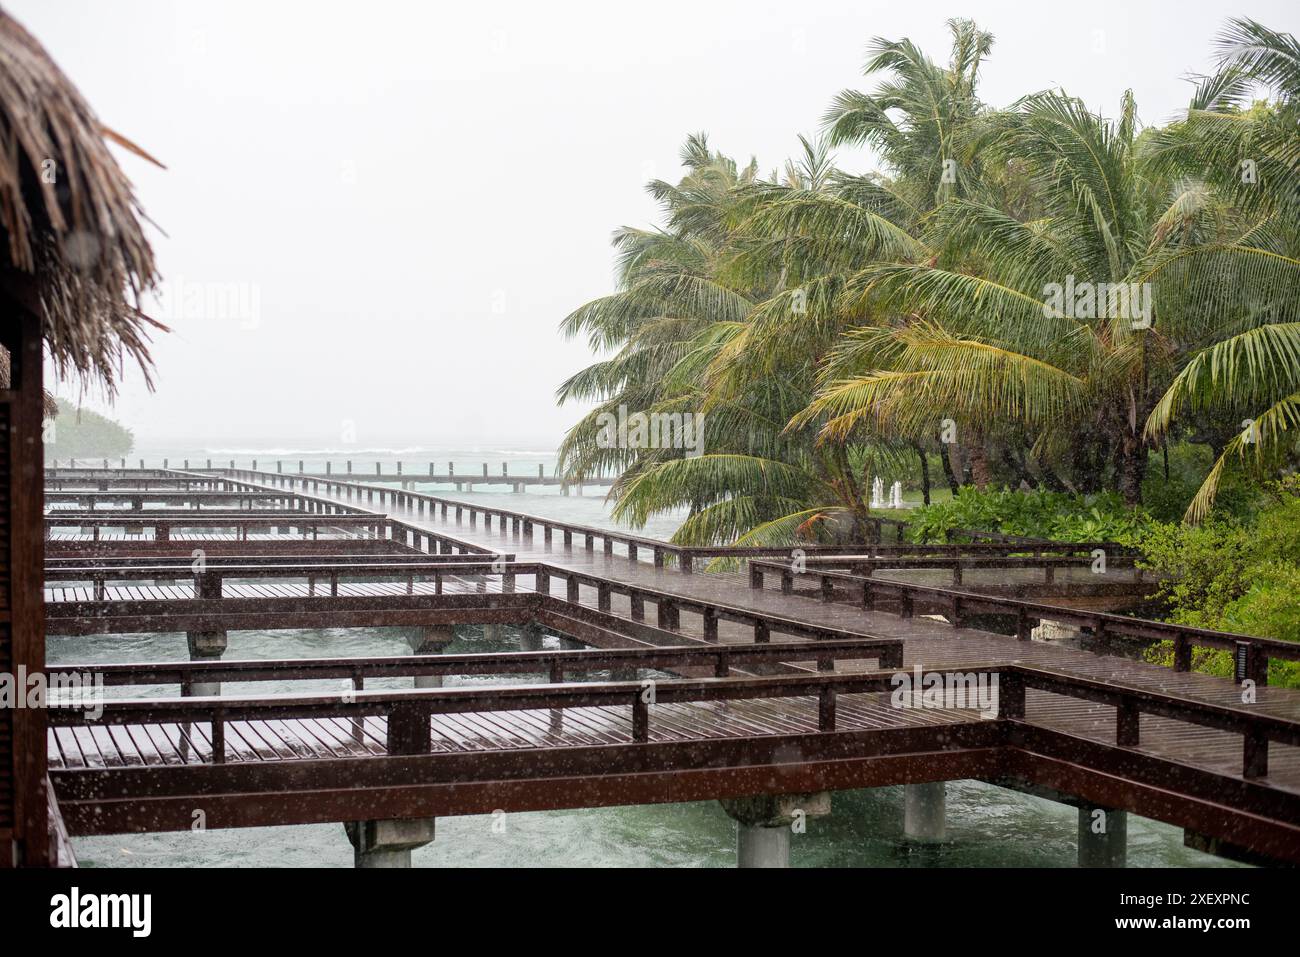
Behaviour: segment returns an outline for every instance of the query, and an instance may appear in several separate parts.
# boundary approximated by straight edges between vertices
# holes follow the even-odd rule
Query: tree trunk
[[[1039,483],[1029,470],[1026,462],[1013,455],[1009,447],[1003,446],[1001,450],[1001,457],[1003,462],[1013,475],[1016,487],[1023,484],[1032,489],[1037,487]]]
[[[1117,481],[1118,489],[1127,505],[1140,505],[1142,501],[1141,483],[1144,476],[1148,449],[1136,435],[1124,434],[1117,450]]]
[[[917,453],[920,460],[923,498],[923,503],[927,506],[931,504],[931,481],[928,463],[928,459],[924,449],[918,444],[914,444],[914,448]]]
[[[987,451],[982,441],[978,440],[968,448],[968,457],[971,467],[971,476],[975,485],[979,490],[983,491],[989,488],[992,482],[992,473],[988,462]]]
[[[940,455],[942,467],[944,474],[952,494],[956,496],[959,489],[959,484],[954,472],[949,450],[952,446],[947,443],[940,443]]]

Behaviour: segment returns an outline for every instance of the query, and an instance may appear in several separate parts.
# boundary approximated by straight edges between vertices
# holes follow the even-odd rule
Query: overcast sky
[[[156,311],[174,330],[156,341],[157,391],[132,377],[112,413],[149,440],[336,440],[350,424],[359,443],[555,442],[581,410],[555,406],[554,388],[589,359],[585,343],[561,340],[556,325],[575,306],[612,290],[611,229],[652,223],[655,209],[641,187],[650,178],[677,179],[679,147],[688,133],[703,129],[716,147],[770,171],[797,150],[797,133],[812,134],[835,92],[871,86],[859,72],[871,37],[910,37],[938,61],[948,57],[947,17],[969,16],[997,37],[980,94],[995,106],[1037,89],[1060,86],[1111,116],[1125,87],[1134,89],[1144,123],[1161,123],[1187,103],[1186,73],[1210,70],[1213,38],[1229,15],[1248,15],[1276,29],[1300,34],[1300,6],[1290,0],[1042,3],[734,2],[416,4],[391,2],[145,2],[141,0],[24,0],[4,4],[48,49],[106,123],[165,162],[165,172],[117,151],[148,214],[167,235],[153,235],[168,294]],[[859,172],[872,163],[866,154],[840,153],[840,166]]]

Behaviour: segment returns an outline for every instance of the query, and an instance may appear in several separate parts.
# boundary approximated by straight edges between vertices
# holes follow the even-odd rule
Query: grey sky
[[[867,87],[859,71],[869,38],[909,36],[937,59],[947,58],[946,17],[969,16],[998,37],[980,92],[997,106],[1036,89],[1059,85],[1111,116],[1125,87],[1133,87],[1144,123],[1162,122],[1186,103],[1191,88],[1181,77],[1210,69],[1213,38],[1227,17],[1247,14],[1276,29],[1300,33],[1300,7],[1291,2],[898,3],[661,2],[458,5],[364,2],[146,2],[142,0],[20,0],[5,4],[47,47],[108,125],[139,143],[170,167],[163,172],[118,151],[149,216],[168,234],[154,239],[171,295],[161,317],[175,328],[156,342],[157,391],[132,378],[113,411],[144,439],[336,441],[350,422],[358,442],[556,441],[580,410],[554,406],[554,387],[589,359],[585,343],[561,340],[556,325],[570,309],[613,288],[609,232],[619,224],[648,225],[655,209],[641,188],[646,179],[679,177],[678,150],[688,132],[707,130],[714,146],[770,171],[797,149],[797,133],[814,133],[831,96],[844,87]],[[861,171],[871,158],[842,151],[839,165]]]

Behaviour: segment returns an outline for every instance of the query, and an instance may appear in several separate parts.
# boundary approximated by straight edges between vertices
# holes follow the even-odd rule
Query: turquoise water
[[[792,835],[791,861],[794,866],[875,867],[1074,866],[1077,812],[1070,807],[971,780],[948,783],[948,842],[937,846],[910,845],[902,837],[902,789],[897,787],[835,793],[831,815],[809,820],[807,833]],[[735,855],[735,826],[715,802],[443,818],[437,821],[435,842],[412,853],[412,865],[432,867],[639,866],[733,866]],[[82,866],[352,866],[352,851],[340,824],[77,838],[73,843]],[[230,632],[227,658],[278,658],[407,654],[410,648],[401,629],[329,629],[267,632]],[[50,638],[50,664],[184,659],[187,653],[183,634]],[[1182,846],[1181,829],[1129,815],[1129,866],[1234,866]],[[599,496],[563,497],[553,490],[514,495],[505,490],[458,496],[469,499],[507,497],[512,508],[573,522],[609,525],[608,511]],[[450,652],[517,650],[518,631],[503,627],[492,637],[476,626],[459,627]],[[228,693],[281,693],[344,689],[343,682],[267,682],[225,687]],[[170,448],[148,456],[150,466],[167,453],[175,466],[186,455],[196,464],[208,451]],[[644,529],[647,535],[669,536],[681,517],[665,516]],[[122,693],[140,697],[180,691],[164,686],[150,689],[124,689]],[[485,457],[464,451],[450,453],[467,464]],[[489,678],[448,679],[446,685],[482,682]],[[532,470],[554,459],[532,454]],[[258,465],[275,459],[261,451]],[[241,468],[250,455],[237,456]],[[354,453],[355,461],[374,459]],[[359,806],[357,819],[369,816]],[[526,463],[519,452],[521,475]]]

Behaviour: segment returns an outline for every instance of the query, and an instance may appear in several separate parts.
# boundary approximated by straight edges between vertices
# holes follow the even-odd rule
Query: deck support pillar
[[[904,784],[904,833],[908,840],[926,842],[943,842],[946,832],[946,790],[945,781]]]
[[[190,661],[213,660],[220,660],[228,646],[227,631],[191,631],[186,633]],[[200,697],[219,696],[221,692],[221,682],[193,682],[190,687],[190,695]]]
[[[723,810],[737,823],[737,866],[741,868],[789,868],[791,833],[804,833],[807,817],[823,816],[829,813],[831,803],[829,791],[809,794],[761,795],[720,800]]]
[[[1078,867],[1126,867],[1127,839],[1127,810],[1082,806],[1078,807]]]
[[[543,647],[543,632],[541,626],[534,622],[530,622],[520,628],[520,651],[540,651]]]
[[[1062,645],[1069,647],[1077,647],[1081,644],[1083,637],[1082,630],[1073,625],[1050,619],[1041,619],[1038,625],[1030,632],[1032,640]]]
[[[413,654],[420,655],[440,654],[454,639],[454,629],[450,626],[422,626],[412,631],[408,638]],[[414,688],[438,688],[443,686],[443,677],[439,675],[417,675],[414,679]]]
[[[766,827],[759,825],[747,825],[737,821],[737,868],[788,868],[790,864],[790,829],[786,827]]]
[[[345,831],[354,848],[354,867],[359,868],[409,868],[411,864],[411,851],[433,842],[435,833],[435,818],[406,820],[375,820],[344,823]]]

